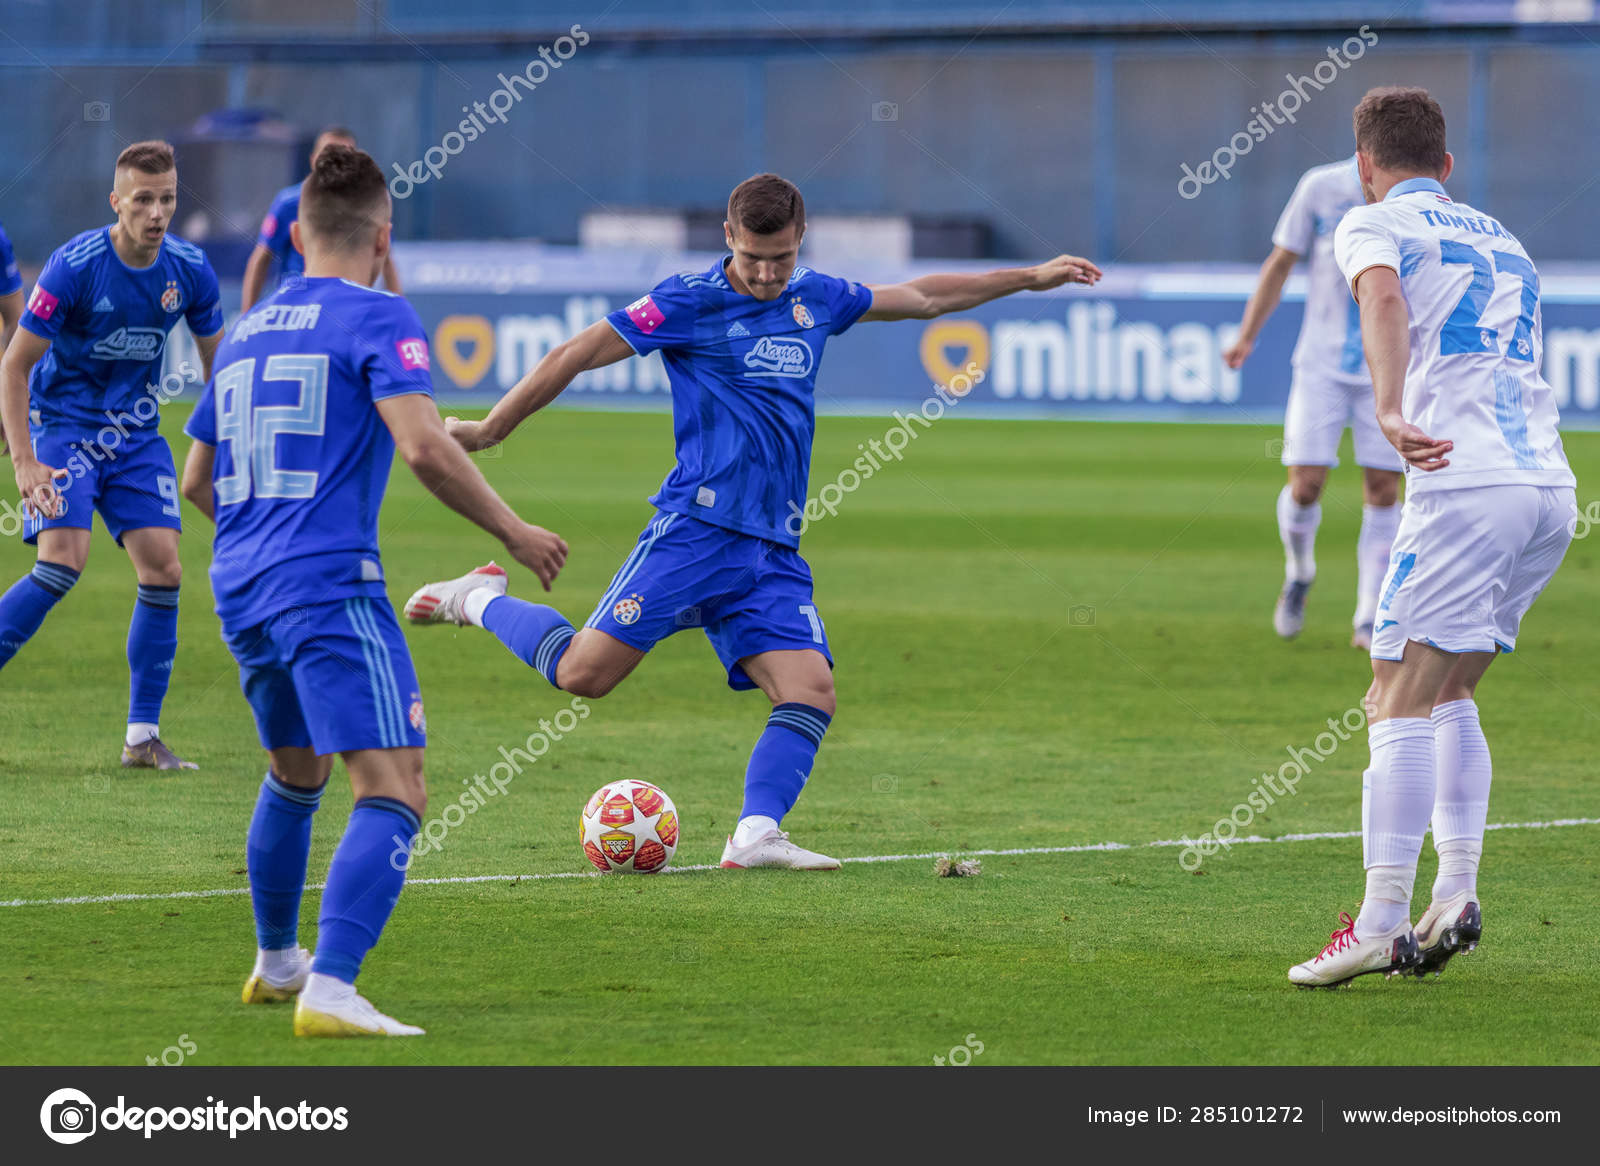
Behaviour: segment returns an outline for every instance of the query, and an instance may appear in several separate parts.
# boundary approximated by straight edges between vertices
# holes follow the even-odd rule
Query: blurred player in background
[[[301,184],[297,182],[282,189],[275,196],[262,222],[257,242],[247,262],[241,294],[241,312],[247,311],[260,299],[275,263],[279,284],[286,277],[301,273],[305,270],[305,260],[295,249],[291,240],[291,226],[298,216]],[[316,138],[310,158],[313,169],[322,150],[332,143],[355,148],[357,143],[354,133],[344,126],[330,126],[323,129]],[[391,256],[385,256],[382,269],[384,288],[401,295],[402,287]]]
[[[1302,630],[1307,595],[1316,575],[1315,538],[1321,519],[1320,499],[1346,425],[1353,427],[1355,459],[1363,469],[1363,518],[1358,541],[1358,589],[1352,645],[1369,650],[1374,614],[1400,512],[1397,501],[1403,463],[1378,428],[1362,351],[1359,308],[1351,298],[1333,255],[1334,230],[1347,211],[1363,203],[1355,158],[1310,169],[1301,177],[1273,233],[1273,245],[1245,311],[1237,340],[1223,356],[1230,368],[1238,369],[1249,356],[1266,321],[1278,304],[1284,284],[1297,260],[1309,256],[1308,282],[1302,326],[1292,359],[1293,373],[1286,412],[1282,459],[1289,477],[1276,502],[1279,531],[1286,558],[1285,580],[1274,610],[1273,625],[1280,637],[1293,638]]]
[[[180,317],[189,322],[206,374],[223,329],[216,277],[202,250],[167,231],[176,207],[177,170],[171,145],[151,140],[128,146],[116,161],[111,201],[116,223],[80,234],[52,254],[40,276],[0,366],[0,405],[26,518],[23,539],[39,548],[36,567],[0,598],[0,668],[40,627],[51,608],[77,582],[88,557],[93,514],[98,510],[107,528],[135,565],[138,588],[127,644],[132,689],[121,765],[162,769],[197,768],[175,756],[159,737],[159,719],[175,660],[180,576],[178,486],[170,447],[158,431],[161,358],[168,333]]]
[[[0,353],[7,346],[18,325],[24,306],[22,294],[22,282],[11,242],[2,225],[0,225]],[[0,438],[0,451],[5,449],[3,438]]]
[[[246,1004],[297,999],[293,1030],[299,1036],[420,1035],[423,1030],[383,1015],[354,990],[361,963],[379,938],[403,887],[406,869],[390,861],[397,847],[409,848],[425,806],[423,705],[410,655],[385,589],[375,527],[396,448],[422,483],[443,502],[501,540],[510,555],[550,583],[563,564],[567,547],[556,535],[520,521],[446,431],[433,403],[425,329],[405,299],[369,287],[387,257],[391,230],[389,193],[375,161],[355,149],[335,144],[323,150],[303,188],[303,214],[291,228],[306,260],[305,278],[241,317],[217,356],[217,371],[186,427],[194,442],[184,471],[184,495],[217,524],[211,580],[221,625],[270,762],[247,835],[247,864],[258,939],[257,961],[242,994]],[[312,822],[336,754],[342,755],[352,783],[355,804],[327,875],[314,962],[297,943],[298,912],[306,877]]]
[[[1410,482],[1373,637],[1369,768],[1363,778],[1363,835],[1366,890],[1358,918],[1341,915],[1342,927],[1318,956],[1289,970],[1292,983],[1326,986],[1368,973],[1438,972],[1455,952],[1473,949],[1483,932],[1476,882],[1485,832],[1492,766],[1474,700],[1476,686],[1499,651],[1513,651],[1520,621],[1552,577],[1572,540],[1576,517],[1575,480],[1563,452],[1553,391],[1541,376],[1542,330],[1538,274],[1520,243],[1493,218],[1450,199],[1442,185],[1452,170],[1441,109],[1424,89],[1371,90],[1354,111],[1357,154],[1366,205],[1347,214],[1335,235],[1336,258],[1360,306],[1365,353],[1373,376],[1378,423],[1409,466]],[[1430,821],[1439,864],[1430,905],[1413,932],[1409,912],[1419,855]]]
[[[492,564],[456,580],[423,586],[405,606],[408,618],[485,627],[557,688],[587,697],[602,697],[631,672],[655,644],[685,627],[703,626],[735,690],[762,689],[773,708],[746,770],[744,808],[722,856],[722,867],[836,868],[838,861],[792,844],[779,825],[798,798],[835,711],[831,653],[793,521],[806,499],[814,428],[814,383],[824,344],[859,321],[933,318],[1019,292],[1097,281],[1101,271],[1087,260],[1064,255],[1037,266],[970,274],[935,274],[892,286],[868,287],[795,266],[806,222],[799,189],[776,175],[762,174],[739,184],[729,199],[725,233],[730,253],[706,271],[670,277],[642,298],[556,347],[479,422],[451,422],[451,432],[471,451],[502,442],[524,418],[553,401],[579,373],[660,350],[672,388],[677,464],[651,501],[658,511],[581,632],[554,609],[506,596],[506,575]]]

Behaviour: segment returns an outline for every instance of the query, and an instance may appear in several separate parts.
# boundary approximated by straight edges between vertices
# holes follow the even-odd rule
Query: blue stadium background
[[[181,167],[201,118],[225,110],[273,110],[301,135],[329,122],[348,123],[385,167],[410,165],[553,39],[579,24],[590,41],[396,209],[397,259],[436,341],[451,345],[440,394],[490,398],[564,331],[635,296],[661,273],[710,259],[652,249],[577,251],[580,218],[599,209],[660,208],[714,219],[730,185],[755,170],[774,169],[801,183],[813,214],[898,214],[978,228],[985,259],[1016,261],[1065,249],[1094,257],[1113,273],[1097,298],[1039,297],[972,314],[975,330],[869,329],[830,350],[823,408],[860,409],[920,401],[934,375],[982,349],[994,373],[973,396],[973,411],[1262,419],[1280,409],[1298,307],[1280,310],[1242,379],[1230,383],[1214,359],[1239,311],[1276,216],[1303,169],[1350,153],[1349,109],[1371,84],[1420,83],[1436,93],[1450,118],[1456,196],[1492,212],[1522,239],[1546,273],[1547,370],[1573,423],[1600,419],[1600,65],[1600,31],[1591,0],[1450,2],[1021,0],[987,6],[958,0],[546,0],[173,0],[169,2],[0,0],[0,103],[6,111],[0,214],[27,268],[76,231],[104,220],[110,165],[123,144],[156,135],[178,142]],[[304,173],[300,138],[247,174],[213,175],[208,212],[178,223],[213,249],[223,276],[237,279],[241,253],[227,241],[251,234],[274,189]],[[1181,165],[1198,166],[1295,77],[1305,76],[1364,25],[1378,40],[1320,91],[1313,85],[1296,119],[1238,159],[1230,179],[1180,198]],[[648,405],[662,398],[655,374],[644,368],[590,379],[573,398]],[[883,278],[968,259],[839,272]]]

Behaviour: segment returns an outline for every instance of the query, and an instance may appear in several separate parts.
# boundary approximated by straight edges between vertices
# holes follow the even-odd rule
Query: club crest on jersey
[[[167,313],[176,313],[182,307],[183,301],[181,292],[176,281],[168,281],[165,289],[160,298],[160,305]]]
[[[641,617],[643,597],[636,593],[619,600],[613,607],[613,617],[618,624],[630,625],[636,622]]]
[[[805,341],[797,338],[781,340],[763,336],[744,355],[743,362],[751,376],[769,376],[803,378],[811,373],[814,361],[812,351]]]
[[[803,303],[796,299],[793,305],[792,314],[795,321],[801,328],[812,328],[815,322],[813,315]]]
[[[147,327],[120,327],[96,342],[91,351],[92,356],[104,360],[124,360],[147,361],[155,359],[163,350],[166,333],[162,329]]]

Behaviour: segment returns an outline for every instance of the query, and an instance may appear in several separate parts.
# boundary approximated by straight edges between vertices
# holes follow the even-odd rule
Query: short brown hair
[[[339,250],[352,250],[370,243],[372,232],[382,225],[388,205],[388,194],[383,174],[371,156],[361,150],[338,144],[330,144],[319,155],[310,175],[302,182],[299,218],[303,230],[309,229],[321,244]]]
[[[165,174],[175,169],[175,154],[171,144],[162,140],[149,140],[128,145],[118,156],[115,167],[116,172],[128,167],[149,174]]]
[[[732,227],[760,235],[775,234],[794,222],[803,231],[805,224],[805,210],[803,198],[795,185],[775,174],[763,173],[748,178],[735,187],[728,200],[727,219]]]
[[[1425,89],[1413,87],[1382,87],[1369,90],[1355,108],[1353,120],[1357,149],[1368,155],[1374,164],[1386,170],[1438,174],[1444,169],[1446,152],[1446,127],[1441,107]]]

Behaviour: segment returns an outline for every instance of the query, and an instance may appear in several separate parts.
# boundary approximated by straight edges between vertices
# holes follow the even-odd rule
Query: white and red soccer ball
[[[679,824],[675,805],[664,791],[649,782],[625,778],[602,787],[588,801],[581,814],[580,839],[586,858],[603,873],[656,873],[666,869],[679,841]]]

